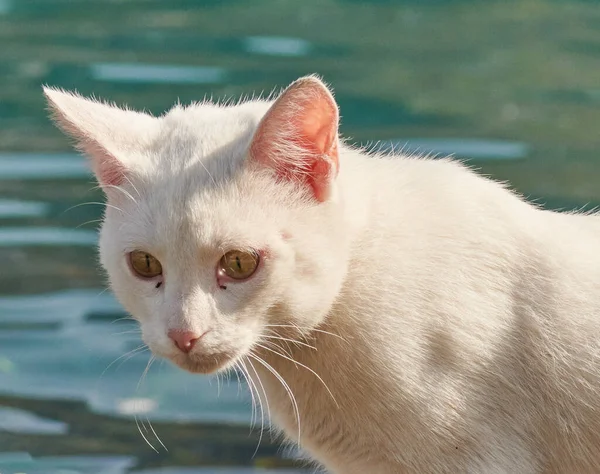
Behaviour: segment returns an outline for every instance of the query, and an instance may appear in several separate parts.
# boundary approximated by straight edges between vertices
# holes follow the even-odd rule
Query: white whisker
[[[98,297],[105,293],[105,292],[109,290],[108,286],[107,288],[105,288],[96,295],[96,297]]]
[[[270,426],[270,424],[271,416],[269,403],[267,394],[261,379],[259,375],[251,361],[248,361],[248,362],[250,366],[253,370],[256,376],[256,380],[257,380],[260,386],[265,398],[265,403],[267,411],[267,420]],[[261,412],[262,412],[262,401],[261,403]],[[255,454],[253,455],[256,455],[256,451]],[[258,446],[257,449],[258,451]]]
[[[216,376],[217,384],[217,398],[221,397],[220,396],[221,386],[221,382],[220,375],[218,372],[214,375]],[[215,357],[215,362],[218,363],[216,359]]]
[[[271,341],[265,341],[261,339],[259,339],[259,342],[261,342],[277,349],[279,349],[283,351],[284,353],[290,357],[292,357],[292,356],[289,345],[288,346],[287,350],[284,348],[276,344],[275,342]]]
[[[135,422],[139,432],[146,443],[157,453],[159,453],[159,452],[149,441],[142,431],[139,420],[138,421],[137,415],[134,415]],[[147,432],[147,430],[144,425],[144,428]],[[142,425],[143,427],[143,423],[142,421]]]
[[[126,357],[127,357],[123,362],[127,361],[130,358],[146,349],[148,347],[144,344],[141,344],[141,345],[123,354],[112,361],[104,370],[101,374],[99,378],[100,380],[106,372],[111,366],[120,360]]]
[[[65,210],[62,214],[63,214],[71,210],[81,206],[88,205],[99,205],[112,208],[115,209],[123,214],[126,214],[123,210],[111,204],[102,202],[86,202],[84,203],[80,203],[69,208]]]
[[[131,329],[133,330],[128,330],[119,332],[111,333],[111,336],[125,335],[130,334],[141,334],[141,330],[139,329]]]
[[[233,366],[233,372],[234,372],[238,382],[237,386],[238,390],[237,392],[238,396],[239,396],[242,389],[242,382],[240,378],[240,375],[241,369],[236,361]]]
[[[293,328],[299,331],[300,332],[302,332],[302,330],[306,330],[310,332],[312,331],[333,336],[338,338],[345,342],[349,342],[341,336],[337,334],[323,330],[315,328],[304,327],[300,327],[296,325],[288,324],[290,325],[278,325],[268,324],[264,326],[267,327],[276,327],[289,328]]]
[[[103,186],[106,188],[108,188],[115,189],[122,192],[125,195],[130,199],[137,205],[138,204],[134,197],[126,190],[118,186],[114,185],[107,185],[107,184]]]
[[[168,452],[168,450],[160,438],[157,434],[152,425],[150,420],[149,419],[147,415],[146,417],[150,429],[154,435],[157,440],[165,450],[166,451]]]
[[[281,337],[279,336],[274,336],[262,335],[263,338],[275,339],[289,342],[303,346],[316,350],[318,349],[316,347],[304,342],[293,339]]]
[[[335,404],[339,409],[339,405],[328,386],[324,381],[314,370],[307,366],[297,361],[292,358],[287,356],[267,347],[257,343],[256,345],[262,348],[280,356],[290,361],[298,366],[302,367],[309,371],[316,376],[319,381],[321,382],[328,392]]]
[[[129,183],[135,191],[137,194],[139,198],[141,198],[141,194],[140,193],[136,187],[126,174],[124,177]]]
[[[251,402],[252,407],[251,418],[251,430],[254,425],[255,421],[256,407],[256,402],[254,394],[253,387],[246,373],[243,369],[241,365],[237,365],[242,362],[240,361],[235,364],[238,368],[245,380],[247,385],[248,385],[251,397],[252,403]],[[238,381],[242,382],[239,379],[239,373],[238,376]]]
[[[203,160],[198,160],[199,163],[204,169],[205,170],[215,186],[217,186],[217,184],[213,176],[205,165],[202,161]]]
[[[131,321],[135,321],[135,319],[128,315],[111,321],[110,324],[114,324],[114,323],[127,320]],[[103,291],[107,291],[106,289]]]
[[[256,397],[258,400],[258,405],[260,409],[261,415],[261,427],[259,437],[256,448],[253,454],[252,459],[256,454],[260,446],[263,437],[264,429],[264,411],[262,401],[260,395],[256,386],[247,370],[246,366],[244,361],[240,360],[241,367],[245,377],[248,383],[251,388],[251,394],[254,390],[256,393]],[[252,396],[254,402],[255,398]]]
[[[138,392],[141,386],[145,380],[150,369],[153,363],[156,359],[154,355],[151,355],[145,368],[138,381],[136,389],[136,393]],[[168,450],[154,429],[148,415],[146,415],[146,419],[149,427],[154,436],[163,448],[168,452]],[[143,428],[145,429],[146,433],[148,433],[148,430],[144,424],[142,420],[140,420]],[[150,446],[157,452],[158,452],[151,444]],[[137,414],[136,419],[137,421]]]
[[[138,348],[135,353],[130,353],[128,357],[120,362],[116,368],[115,370],[118,370],[124,363],[128,361],[135,356],[140,354],[149,350],[149,349],[144,343],[142,346]]]
[[[250,352],[247,356],[252,358],[258,362],[265,367],[268,371],[272,373],[282,385],[286,391],[289,397],[292,404],[294,413],[296,417],[298,428],[298,443],[300,446],[300,438],[301,434],[300,419],[299,409],[294,395],[291,389],[280,374],[269,364],[261,358],[256,355]]]
[[[102,222],[102,219],[92,219],[94,220],[89,220],[83,223],[76,226],[75,228],[78,229],[88,224]]]
[[[146,376],[151,366],[155,359],[155,355],[151,355],[143,372],[139,380],[136,388],[136,392],[139,391],[140,387]]]

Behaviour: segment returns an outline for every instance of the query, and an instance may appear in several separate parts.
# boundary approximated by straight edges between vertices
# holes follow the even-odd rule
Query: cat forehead
[[[119,204],[130,214],[138,215],[138,226],[145,232],[144,227],[149,226],[159,235],[173,235],[176,229],[181,233],[180,238],[188,238],[199,232],[210,240],[216,238],[228,238],[226,234],[240,234],[248,231],[252,224],[263,225],[280,212],[282,193],[278,186],[269,176],[260,174],[243,166],[243,158],[230,159],[235,154],[221,150],[213,157],[200,157],[189,162],[187,166],[159,167],[157,172],[145,175],[143,181],[135,181],[139,195],[134,193],[135,202],[125,196]],[[127,220],[128,216],[121,216]]]
[[[270,107],[271,103],[264,101],[253,101],[231,106],[209,103],[194,104],[186,106],[177,105],[161,117],[157,135],[155,136],[145,154],[146,163],[140,167],[149,172],[154,188],[159,182],[173,181],[176,188],[180,186],[186,195],[188,186],[197,186],[199,182],[208,179],[222,179],[224,174],[229,175],[243,160],[254,133],[260,121]]]
[[[256,129],[261,119],[270,107],[271,103],[266,101],[258,100],[233,105],[224,105],[207,102],[203,103],[193,104],[187,106],[175,105],[162,119],[162,139],[195,139],[202,142],[207,148],[211,143],[216,146],[231,142],[241,135],[244,135]]]
[[[240,185],[234,181],[215,187],[209,185],[205,188],[183,190],[173,182],[154,192],[142,194],[143,198],[136,203],[126,202],[123,208],[125,213],[111,212],[109,219],[115,219],[110,227],[115,232],[114,237],[129,248],[142,248],[158,255],[176,258],[197,253],[213,252],[225,248],[250,247],[262,247],[266,238],[274,233],[280,224],[281,209],[268,197],[264,185],[261,192],[253,186]]]

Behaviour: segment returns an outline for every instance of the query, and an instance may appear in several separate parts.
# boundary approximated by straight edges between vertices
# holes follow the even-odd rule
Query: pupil
[[[147,270],[148,269],[150,268],[150,260],[148,255],[146,253],[145,257]]]
[[[241,270],[241,261],[239,257],[240,256],[236,256],[236,263],[239,270]]]

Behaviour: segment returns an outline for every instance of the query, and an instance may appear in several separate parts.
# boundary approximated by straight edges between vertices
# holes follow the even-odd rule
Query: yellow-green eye
[[[137,275],[143,278],[153,278],[162,274],[162,267],[160,262],[155,257],[148,253],[140,250],[136,250],[130,253],[130,260],[132,268]]]
[[[219,272],[230,278],[237,280],[242,280],[250,277],[257,269],[259,261],[259,255],[255,252],[248,252],[236,250],[232,250],[222,256],[219,263]]]

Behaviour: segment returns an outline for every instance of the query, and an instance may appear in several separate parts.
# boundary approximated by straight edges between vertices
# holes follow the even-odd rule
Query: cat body
[[[600,217],[539,210],[497,183],[479,176],[456,161],[397,156],[371,156],[338,140],[338,112],[333,97],[320,79],[309,77],[295,82],[274,101],[255,101],[229,106],[203,104],[177,108],[158,118],[96,102],[53,89],[44,90],[57,120],[88,156],[109,201],[100,237],[101,260],[117,297],[141,325],[143,338],[153,352],[192,372],[207,373],[234,367],[242,370],[272,421],[330,472],[347,474],[436,473],[509,474],[596,473],[600,464],[600,252]],[[141,268],[133,256],[142,251]]]

